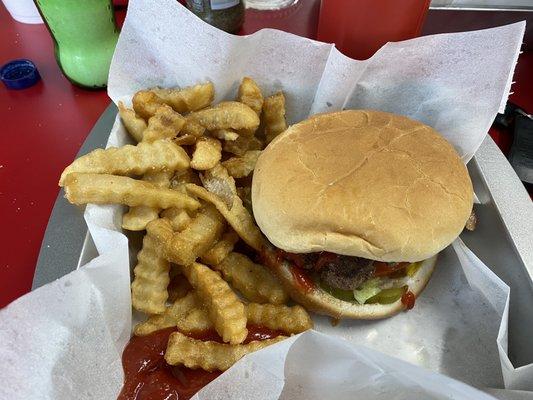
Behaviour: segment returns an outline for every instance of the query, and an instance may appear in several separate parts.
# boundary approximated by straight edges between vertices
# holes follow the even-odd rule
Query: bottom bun
[[[390,304],[358,304],[354,302],[344,301],[333,296],[318,286],[309,291],[302,287],[295,279],[291,271],[291,264],[287,262],[283,262],[275,271],[277,276],[294,301],[302,305],[308,310],[316,313],[330,316],[339,319],[347,318],[368,320],[385,318],[396,314],[405,309],[407,307],[399,300]],[[426,286],[433,272],[437,259],[436,255],[424,261],[413,277],[406,277],[404,281],[408,288],[417,298]]]

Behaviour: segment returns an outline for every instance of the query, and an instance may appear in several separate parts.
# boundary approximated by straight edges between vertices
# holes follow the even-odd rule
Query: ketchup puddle
[[[123,351],[122,361],[125,378],[124,385],[117,400],[188,400],[198,391],[220,375],[222,371],[209,372],[199,369],[195,370],[181,366],[172,366],[166,363],[164,356],[170,334],[178,330],[175,328],[167,328],[145,336],[133,336]],[[262,326],[250,325],[248,329],[248,335],[244,343],[252,341],[269,339],[279,336],[283,332],[271,330]],[[220,336],[213,330],[185,334],[190,337],[200,340],[222,342]]]

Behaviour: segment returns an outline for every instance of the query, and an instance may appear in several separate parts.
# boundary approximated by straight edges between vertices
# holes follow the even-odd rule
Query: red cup
[[[429,7],[430,0],[322,0],[319,19],[318,34],[318,40],[330,43],[335,43],[336,47],[347,56],[357,59],[366,59],[370,57],[382,46],[388,42],[406,40],[419,36]]]

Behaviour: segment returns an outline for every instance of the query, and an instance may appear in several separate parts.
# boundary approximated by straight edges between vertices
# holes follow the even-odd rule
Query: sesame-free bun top
[[[466,168],[454,148],[431,127],[403,116],[373,110],[348,110],[339,112],[319,114],[292,126],[270,143],[259,158],[254,173],[252,189],[252,200],[254,216],[261,230],[275,246],[289,252],[300,253],[324,251],[388,262],[397,261],[418,261],[431,257],[449,245],[461,232],[472,210],[473,196],[472,184]]]

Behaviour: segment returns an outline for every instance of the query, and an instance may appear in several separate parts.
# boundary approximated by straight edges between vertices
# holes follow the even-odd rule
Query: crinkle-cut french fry
[[[170,180],[174,175],[174,171],[158,171],[156,172],[148,172],[143,176],[143,180],[151,183],[158,187],[163,188],[170,188]]]
[[[147,335],[155,331],[170,327],[175,327],[184,332],[204,331],[213,327],[212,323],[205,308],[194,292],[195,291],[191,291],[183,297],[179,298],[160,315],[154,315],[150,317],[145,321],[135,326],[134,331],[134,335],[141,336]]]
[[[122,228],[132,231],[141,231],[146,229],[146,225],[151,221],[157,219],[159,216],[160,209],[146,206],[138,206],[136,207],[131,207],[128,212],[123,215],[122,224]],[[158,172],[151,172],[147,173],[143,176],[143,180],[151,183],[160,188],[168,188],[170,185],[170,179],[173,175],[173,172],[169,171],[160,171]]]
[[[259,264],[253,262],[243,254],[232,252],[219,264],[213,267],[221,272],[224,278],[248,300],[258,303],[284,304],[288,301],[289,297],[278,280],[273,276],[267,268]]]
[[[157,95],[164,102],[170,106],[176,111],[180,113],[184,113],[199,110],[204,108],[210,106],[214,98],[214,86],[210,81],[205,83],[179,89],[180,88],[154,88],[150,90]]]
[[[263,103],[263,96],[260,89],[257,84],[253,79],[248,77],[244,77],[239,87],[238,94],[238,101],[239,101],[247,105],[255,111],[258,116],[261,114]]]
[[[281,91],[275,94],[266,98],[263,104],[263,118],[265,125],[265,130],[266,142],[269,143],[278,135],[287,129],[287,123],[285,117],[286,112],[285,109],[285,96]]]
[[[218,164],[213,168],[208,170],[201,174],[200,173],[200,178],[203,185],[208,191],[218,196],[222,200],[230,210],[233,205],[235,195],[237,194],[235,182],[234,178],[229,175],[227,170],[222,165]]]
[[[146,121],[142,118],[137,115],[134,110],[126,108],[124,104],[120,100],[118,106],[119,114],[124,125],[129,134],[134,138],[136,142],[141,142],[143,138],[143,133],[147,127]]]
[[[124,204],[131,207],[142,205],[164,209],[174,207],[194,210],[200,207],[200,203],[193,198],[183,193],[174,190],[162,188],[158,188],[151,183],[120,176],[100,174],[72,173],[67,176],[65,183],[65,196],[71,203],[79,205],[88,203],[99,204]]]
[[[233,101],[228,101],[219,103],[215,106],[189,114],[187,119],[200,125],[210,131],[220,129],[244,130],[248,133],[253,133],[259,125],[259,118],[252,108],[242,103]]]
[[[159,107],[163,104],[163,100],[153,92],[148,90],[142,90],[135,93],[132,100],[133,108],[138,115],[147,120],[154,115]]]
[[[164,219],[160,219],[150,222],[147,227],[147,231],[157,237],[164,246],[164,250],[167,257],[170,261],[180,265],[188,265],[192,263],[210,249],[219,238],[224,230],[225,226],[225,221],[221,214],[210,204],[206,204],[197,214],[185,229],[180,232],[175,233],[169,221]]]
[[[97,149],[77,159],[64,170],[59,181],[59,185],[63,186],[67,175],[74,172],[122,175],[141,175],[148,172],[165,171],[173,171],[185,169],[189,167],[190,159],[184,149],[170,141],[164,140],[160,140],[152,143],[147,143],[141,142],[135,146],[127,145],[117,148],[112,147],[107,149]]]
[[[211,135],[216,138],[221,140],[230,141],[234,141],[240,136],[236,132],[231,130],[225,129],[218,129],[220,130],[215,130],[211,131]]]
[[[225,141],[223,148],[224,151],[234,154],[238,156],[243,156],[247,151],[254,150],[259,150],[263,149],[263,144],[260,139],[254,136],[244,136],[240,135],[237,139],[233,141]]]
[[[186,146],[190,145],[194,145],[196,143],[197,137],[193,135],[189,134],[183,134],[173,139],[174,143],[180,146],[186,145]]]
[[[206,264],[213,266],[215,266],[222,262],[232,251],[235,245],[239,239],[239,237],[235,231],[231,230],[225,233],[219,241],[208,251],[201,257],[201,261]]]
[[[175,232],[180,232],[183,230],[191,223],[192,219],[186,211],[181,209],[172,208],[165,210],[161,213],[161,216],[169,221],[172,227]]]
[[[186,317],[179,323],[176,326],[184,332],[193,332],[204,331],[208,329],[213,327],[213,324],[204,305],[202,303],[201,307],[196,307],[190,310]]]
[[[197,122],[191,119],[190,116],[187,116],[185,124],[182,129],[181,133],[184,135],[188,135],[196,137],[200,137],[204,135],[206,128],[201,125]]]
[[[244,206],[248,211],[251,215],[253,215],[253,211],[251,199],[251,187],[249,186],[245,186],[243,187],[239,187],[237,188],[237,192],[242,201]]]
[[[181,186],[186,183],[190,183],[201,184],[201,182],[198,173],[193,170],[189,168],[184,170],[176,171],[171,181],[170,186],[171,188],[175,189]]]
[[[221,198],[202,187],[194,184],[186,184],[187,191],[205,201],[212,203],[216,207],[226,220],[242,239],[250,246],[259,252],[265,243],[259,228],[255,224],[250,214],[244,206],[241,199],[235,194],[233,203],[230,209]]]
[[[166,258],[173,263],[179,264],[173,259],[172,243],[171,243],[174,237],[174,231],[170,223],[171,222],[164,218],[159,218],[159,219],[152,221],[148,224],[146,229],[147,233],[151,235],[157,239],[161,250]]]
[[[204,306],[193,291],[189,291],[186,295],[175,300],[173,304],[165,309],[164,314],[153,315],[144,322],[137,325],[134,330],[134,334],[138,336],[146,335],[158,330],[170,327],[176,327],[183,332],[194,332],[212,329],[213,325]],[[313,327],[312,320],[304,308],[298,305],[292,307],[281,305],[249,303],[245,305],[248,325],[258,325],[283,332],[289,335],[300,333]]]
[[[244,305],[230,287],[227,282],[222,279],[219,274],[202,264],[194,263],[182,268],[182,272],[187,278],[194,289],[197,296],[206,307],[209,316],[217,332],[222,338],[224,342],[228,342],[232,344],[242,343],[245,339],[248,332],[246,326],[247,320]]]
[[[248,324],[259,325],[275,330],[280,330],[287,334],[295,334],[300,333],[313,327],[313,323],[307,311],[301,305],[296,305],[291,307],[277,304],[263,304],[251,303],[246,306]]]
[[[122,228],[131,231],[141,231],[145,230],[148,223],[158,218],[159,216],[159,209],[157,208],[146,206],[136,206],[130,208],[128,212],[123,215],[122,222]]]
[[[261,150],[254,150],[250,151],[247,151],[243,156],[239,157],[233,157],[221,163],[227,170],[229,174],[235,178],[242,178],[247,176],[252,173],[255,167],[258,158],[261,153]]]
[[[197,140],[194,152],[190,164],[191,168],[198,170],[206,170],[214,167],[218,164],[221,159],[222,155],[222,146],[219,140],[213,138],[207,137],[202,137]]]
[[[157,140],[174,138],[180,131],[185,123],[185,118],[171,108],[169,105],[164,104],[158,107],[156,112],[148,121],[148,126],[144,132],[142,141],[147,142],[153,142]]]
[[[142,248],[137,255],[137,264],[134,270],[134,279],[131,285],[132,304],[135,309],[150,314],[160,314],[165,312],[165,306],[168,296],[167,287],[170,280],[169,276],[170,264],[163,256],[159,250],[159,245],[155,239],[149,235],[145,235]]]
[[[281,336],[268,340],[255,341],[245,344],[222,344],[217,342],[196,340],[185,335],[179,332],[175,332],[170,335],[168,345],[165,354],[165,359],[168,364],[173,365],[183,365],[189,368],[196,369],[200,368],[207,371],[226,370],[245,355],[279,342],[287,337]]]
[[[170,275],[171,277],[170,282],[167,288],[168,294],[168,301],[172,303],[178,299],[183,297],[192,290],[192,287],[186,278],[180,273],[174,276]],[[172,268],[171,271],[172,274]]]

